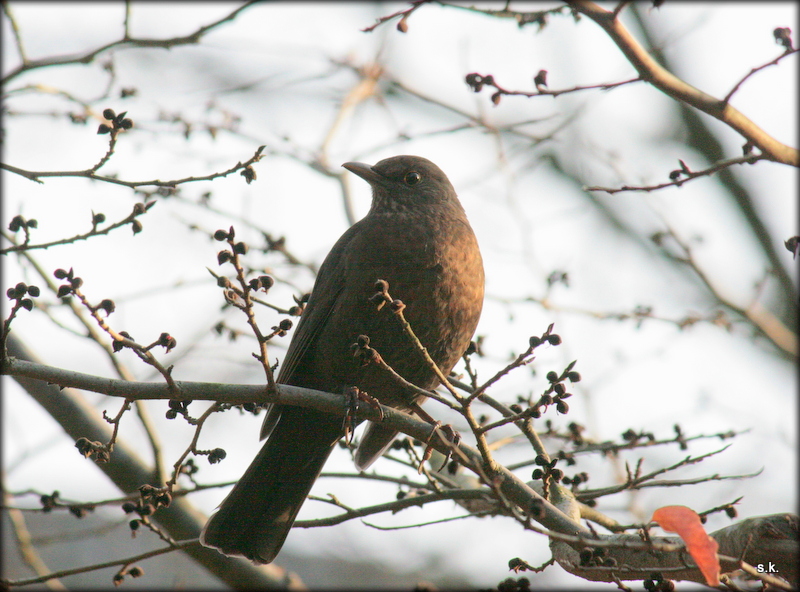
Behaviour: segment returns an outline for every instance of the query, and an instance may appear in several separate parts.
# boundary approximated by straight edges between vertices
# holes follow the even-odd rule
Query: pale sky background
[[[574,387],[568,416],[546,415],[560,427],[577,420],[597,440],[616,438],[629,427],[670,438],[675,422],[689,435],[748,429],[726,453],[664,478],[762,472],[757,478],[617,495],[600,500],[600,508],[622,521],[646,520],[658,506],[676,502],[702,511],[742,496],[740,517],[796,510],[796,380],[794,364],[739,324],[731,333],[705,322],[681,332],[671,323],[600,321],[573,311],[630,312],[637,306],[652,306],[658,316],[676,319],[717,309],[692,273],[678,270],[640,240],[668,225],[693,246],[695,256],[721,293],[746,307],[766,264],[720,186],[709,178],[655,193],[594,194],[596,199],[636,232],[619,235],[576,184],[547,165],[554,155],[589,185],[660,184],[682,158],[695,170],[708,165],[679,139],[675,103],[644,84],[551,97],[506,97],[494,108],[489,89],[475,95],[463,82],[467,72],[491,73],[504,88],[533,90],[532,76],[545,67],[551,89],[625,80],[634,73],[599,27],[589,20],[554,15],[542,31],[452,8],[425,5],[410,16],[408,34],[399,34],[393,21],[368,34],[359,30],[407,4],[267,3],[250,8],[193,47],[114,50],[116,78],[110,98],[91,105],[97,115],[106,107],[128,111],[135,124],[102,172],[130,180],[206,175],[249,158],[261,143],[278,154],[255,165],[259,180],[247,186],[239,176],[182,186],[182,199],[161,200],[142,220],[145,231],[133,238],[129,229],[69,247],[34,252],[45,270],[74,267],[91,299],[113,298],[119,307],[108,322],[147,343],[166,330],[178,339],[175,369],[176,379],[258,384],[263,378],[247,338],[231,343],[210,331],[220,319],[244,329],[242,314],[222,309],[221,293],[204,267],[216,268],[217,243],[185,228],[192,223],[209,232],[235,224],[240,238],[258,245],[260,235],[242,220],[282,237],[295,256],[318,265],[347,226],[338,183],[298,161],[316,155],[356,77],[334,62],[362,65],[380,56],[389,77],[430,98],[499,126],[531,120],[525,132],[539,138],[560,130],[542,144],[472,130],[435,134],[465,123],[456,113],[396,94],[361,104],[337,128],[325,156],[333,169],[352,159],[371,163],[402,152],[429,157],[447,173],[459,193],[482,248],[487,270],[487,298],[478,334],[485,336],[486,358],[476,362],[482,377],[490,376],[553,321],[564,344],[541,351],[532,369],[512,373],[492,394],[505,401],[544,390],[544,375],[576,359],[584,381]],[[507,560],[519,556],[536,565],[550,557],[545,540],[504,519],[472,519],[415,529],[377,531],[355,521],[331,528],[292,531],[284,548],[324,556],[368,556],[396,566],[399,548],[405,566],[455,571],[482,588],[508,577]],[[796,3],[668,3],[656,10],[640,5],[679,77],[720,98],[748,71],[780,55],[771,31],[797,22]],[[84,501],[118,496],[118,492],[73,446],[50,417],[4,376],[4,465],[9,490],[61,491],[62,497]],[[38,92],[6,98],[4,162],[30,170],[84,170],[106,153],[107,137],[94,134],[99,119],[79,127],[51,114],[78,110],[63,98]],[[113,221],[125,217],[135,201],[130,189],[75,179],[48,179],[42,186],[4,171],[4,215],[38,218],[37,243],[86,231],[93,210]],[[119,3],[12,3],[30,59],[81,52],[119,38],[124,9]],[[753,76],[734,97],[732,104],[780,141],[797,147],[797,55]],[[797,170],[782,165],[761,163],[735,168],[778,245],[797,232]],[[113,373],[97,346],[54,328],[39,312],[19,316],[13,329],[49,365],[113,377]],[[237,478],[256,452],[260,419],[233,412],[211,419],[199,445],[226,448],[229,458],[216,466],[199,459],[203,484]],[[184,35],[232,11],[233,3],[132,4],[132,35],[156,38]],[[671,445],[628,454],[615,464],[591,459],[566,473],[589,470],[592,488],[613,483],[643,455],[647,471],[722,447],[720,440],[706,440],[684,452]],[[109,77],[96,65],[39,69],[13,81],[5,91],[36,83],[90,101],[103,94]],[[352,507],[393,500],[395,489],[379,484],[321,479],[312,493],[333,492]],[[314,283],[310,272],[288,268],[278,255],[250,259],[297,286],[277,285],[268,299],[284,306]],[[214,140],[197,127],[189,142],[162,114],[180,113],[186,120],[223,122],[223,110],[242,117],[236,134],[221,131]],[[191,431],[183,421],[164,421],[165,402],[150,405],[163,434],[168,465],[188,443]],[[405,525],[464,513],[448,503],[368,520],[379,525]],[[553,310],[519,300],[545,295],[547,275],[557,269],[570,273],[570,287],[556,286],[549,295]],[[23,281],[44,285],[6,256],[3,286]],[[728,157],[740,155],[742,137],[712,121]],[[19,64],[7,20],[3,19],[3,71]],[[366,183],[350,178],[357,217],[366,214],[370,197]],[[199,508],[210,513],[225,494],[216,489],[192,497]],[[547,585],[574,585],[574,578],[556,567],[545,573]],[[140,380],[158,380],[128,352],[120,354]],[[133,414],[123,425],[122,438],[138,443],[142,431]],[[347,455],[334,453],[327,470],[353,471]],[[329,508],[308,501],[299,518],[330,514]],[[89,393],[88,398],[113,415],[120,402]],[[208,190],[217,215],[191,205]],[[276,325],[280,317],[259,310],[262,327]],[[119,100],[122,87],[136,87],[137,98]],[[500,460],[512,462],[528,452],[510,449]],[[731,522],[716,514],[707,525],[713,530]],[[779,246],[786,266],[797,277],[790,254]],[[387,460],[375,470],[405,473]],[[68,327],[77,327],[64,311],[55,312]],[[534,3],[517,9],[542,10],[552,4]]]

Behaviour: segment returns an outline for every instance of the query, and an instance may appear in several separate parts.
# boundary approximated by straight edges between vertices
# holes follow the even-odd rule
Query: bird
[[[435,372],[424,360],[389,307],[378,308],[370,299],[376,292],[376,281],[384,280],[393,299],[403,300],[405,319],[442,372],[447,375],[468,348],[480,318],[484,294],[484,269],[478,242],[452,184],[442,170],[430,160],[419,156],[404,155],[387,158],[373,165],[347,161],[342,167],[366,181],[372,188],[371,206],[365,217],[351,226],[337,241],[322,264],[277,376],[278,383],[344,394],[354,386],[382,404],[405,411],[413,410],[421,396],[400,386],[386,370],[355,357],[351,348],[362,336],[398,374],[417,387],[431,391],[441,383]],[[305,407],[269,404],[260,435],[266,443],[202,530],[201,543],[230,556],[244,556],[256,564],[271,563],[279,552],[303,504],[334,447],[346,432],[342,418]],[[353,457],[357,468],[364,471],[390,446],[397,432],[378,423],[369,421]]]

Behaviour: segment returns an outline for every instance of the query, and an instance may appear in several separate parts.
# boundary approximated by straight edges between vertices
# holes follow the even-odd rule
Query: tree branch
[[[127,25],[123,38],[111,42],[82,54],[76,54],[59,57],[49,57],[36,60],[27,60],[24,53],[20,51],[22,63],[7,74],[2,80],[3,86],[21,74],[38,68],[76,64],[89,64],[98,56],[115,48],[138,47],[152,47],[168,49],[178,46],[196,44],[210,31],[222,24],[236,18],[238,14],[256,2],[256,0],[249,0],[242,5],[224,17],[207,25],[201,27],[187,36],[163,39],[141,38],[129,38]],[[18,49],[22,50],[21,41],[18,37]],[[5,14],[9,14],[8,8]]]
[[[35,378],[20,374],[13,377],[61,426],[70,437],[76,440],[81,437],[106,442],[110,436],[110,427],[98,415],[97,409],[88,403],[79,393],[68,388],[63,389]],[[270,569],[258,568],[244,561],[235,561],[222,555],[215,550],[196,545],[190,545],[184,549],[186,553],[208,570],[233,588],[251,587],[258,588],[274,587],[284,581],[285,573],[276,573],[277,568]],[[139,457],[137,451],[123,441],[118,440],[113,451],[112,462],[96,464],[122,492],[128,493],[137,491],[140,485],[150,483],[156,478],[152,470]],[[206,517],[185,499],[176,499],[168,507],[160,508],[153,518],[166,529],[175,540],[197,539]],[[9,354],[17,357],[3,360],[2,371],[3,375],[16,363],[27,364],[47,368],[32,361],[34,357],[14,335],[10,335],[8,341]],[[166,384],[162,383],[163,393],[167,395]],[[123,383],[127,381],[110,381],[116,383]]]
[[[721,121],[738,132],[756,146],[771,160],[800,168],[800,154],[797,149],[780,143],[760,128],[743,114],[726,102],[707,94],[683,81],[662,67],[638,42],[613,13],[588,0],[566,0],[569,5],[595,22],[608,34],[642,78],[669,96],[704,112]]]

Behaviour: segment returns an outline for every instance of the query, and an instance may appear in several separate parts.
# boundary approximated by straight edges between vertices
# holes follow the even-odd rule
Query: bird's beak
[[[386,179],[382,176],[373,170],[372,166],[364,163],[356,162],[347,162],[342,165],[342,167],[357,175],[366,181],[371,185],[386,185]]]

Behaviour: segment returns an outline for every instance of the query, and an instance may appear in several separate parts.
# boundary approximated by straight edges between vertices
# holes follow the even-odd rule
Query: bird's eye
[[[412,186],[418,184],[422,179],[420,174],[414,171],[407,173],[404,177],[404,182],[408,185]]]

